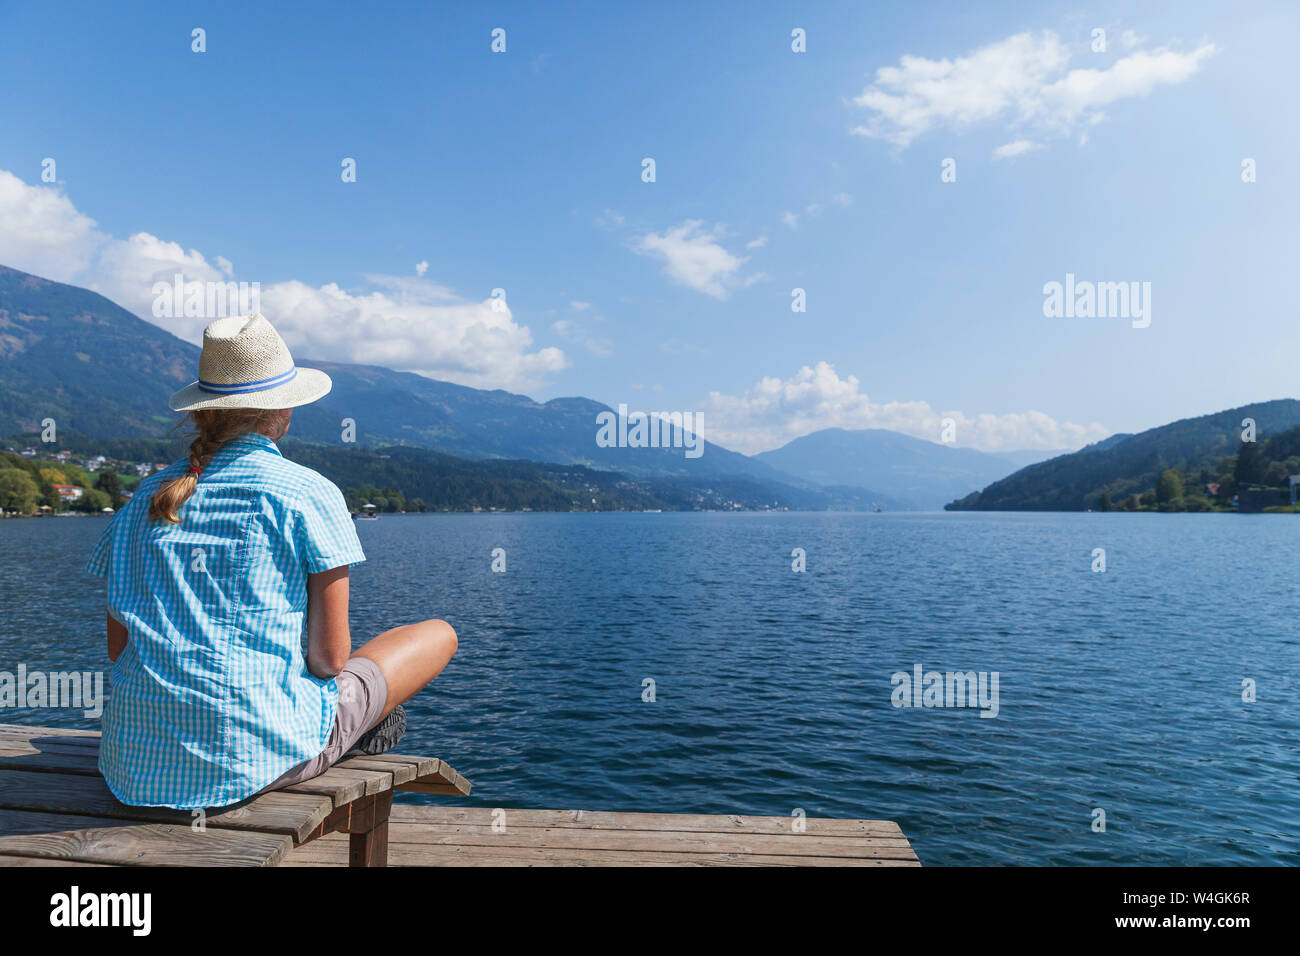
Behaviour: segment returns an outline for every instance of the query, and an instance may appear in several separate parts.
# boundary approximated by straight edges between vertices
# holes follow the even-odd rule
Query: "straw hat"
[[[297,367],[283,339],[265,317],[259,313],[249,316],[217,319],[205,328],[199,367],[199,379],[171,396],[168,404],[173,411],[187,411],[212,408],[243,408],[276,409],[297,407],[319,399],[330,391],[332,383],[328,375],[321,370]]]

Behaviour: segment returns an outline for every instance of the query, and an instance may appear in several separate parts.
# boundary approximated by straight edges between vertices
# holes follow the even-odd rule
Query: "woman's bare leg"
[[[395,707],[412,697],[441,672],[457,650],[457,636],[451,626],[442,620],[435,619],[393,628],[380,634],[351,654],[373,660],[384,674],[388,687],[388,696],[383,716],[387,716]]]

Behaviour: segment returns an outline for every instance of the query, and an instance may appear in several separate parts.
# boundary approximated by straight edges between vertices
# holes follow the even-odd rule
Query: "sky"
[[[824,427],[889,428],[937,441],[950,417],[957,445],[992,450],[1065,448],[1255,401],[1295,396],[1295,268],[1300,71],[1293,49],[1300,13],[1295,3],[842,3],[60,4],[57,10],[0,0],[0,264],[90,288],[195,343],[207,318],[153,315],[157,279],[258,282],[261,307],[299,357],[386,365],[472,386],[522,392],[540,400],[577,394],[634,410],[697,412],[706,438],[749,454]],[[1139,284],[1149,325],[1121,316],[1045,316],[1046,286],[1073,281]]]

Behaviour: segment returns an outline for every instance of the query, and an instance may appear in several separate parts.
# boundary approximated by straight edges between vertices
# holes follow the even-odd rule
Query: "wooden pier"
[[[898,825],[889,821],[807,818],[805,832],[795,832],[790,817],[541,810],[433,807],[395,804],[389,821],[389,866],[920,866],[919,861]],[[346,866],[348,843],[340,837],[328,836],[288,852],[284,866]]]
[[[313,780],[206,813],[125,805],[115,799],[97,771],[99,733],[0,723],[0,866],[244,865],[337,866],[675,866],[679,865],[916,866],[920,863],[897,823],[886,821],[777,817],[435,807],[393,803],[394,791],[467,796],[470,782],[438,758],[389,754],[344,760]]]

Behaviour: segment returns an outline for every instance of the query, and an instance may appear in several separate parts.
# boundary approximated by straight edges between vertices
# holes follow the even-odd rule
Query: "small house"
[[[83,494],[83,490],[80,486],[65,484],[54,484],[53,486],[62,501],[68,503],[72,503],[80,500]]]

